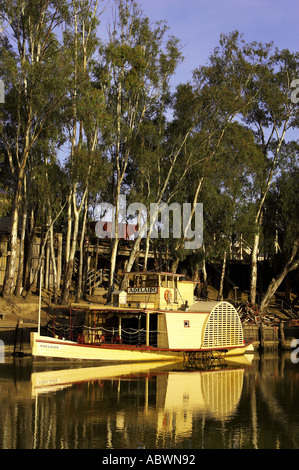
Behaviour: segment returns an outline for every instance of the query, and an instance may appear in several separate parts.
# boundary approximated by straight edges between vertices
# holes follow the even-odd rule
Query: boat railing
[[[86,325],[80,326],[73,326],[69,327],[56,325],[55,328],[48,325],[48,331],[51,335],[56,336],[60,339],[72,340],[80,343],[93,344],[111,344],[138,345],[146,345],[146,331],[144,328],[140,329],[127,328],[119,330],[118,328],[92,327]],[[149,330],[149,345],[153,346],[157,346],[158,334],[158,330]]]
[[[146,329],[135,329],[131,328],[123,329],[119,330],[114,328],[102,328],[100,329],[94,329],[89,338],[90,343],[111,344],[136,345],[146,345]],[[149,344],[156,347],[157,343],[158,332],[151,330],[149,332]]]

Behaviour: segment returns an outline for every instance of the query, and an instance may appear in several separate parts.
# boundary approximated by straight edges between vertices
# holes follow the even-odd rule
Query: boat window
[[[129,280],[129,287],[135,287],[135,281],[134,283],[135,279],[134,277],[130,277]]]
[[[158,277],[155,275],[148,275],[146,279],[146,282],[145,287],[157,287],[158,285]]]

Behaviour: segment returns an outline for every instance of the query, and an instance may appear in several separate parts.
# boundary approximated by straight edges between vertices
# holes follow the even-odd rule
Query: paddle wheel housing
[[[229,302],[219,302],[214,307],[209,316],[204,330],[202,348],[223,347],[229,347],[242,345],[244,341],[242,325],[238,314],[235,308]]]

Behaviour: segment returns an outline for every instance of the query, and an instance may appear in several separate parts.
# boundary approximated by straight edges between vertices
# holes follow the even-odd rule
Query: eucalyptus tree
[[[189,219],[185,224],[181,238],[170,243],[173,248],[173,260],[171,270],[176,273],[179,260],[186,256],[183,247],[188,238],[202,188],[210,166],[225,158],[221,146],[227,131],[235,121],[245,114],[255,100],[262,84],[258,84],[255,89],[248,92],[249,86],[255,78],[256,72],[264,63],[268,53],[269,45],[263,47],[257,43],[246,44],[241,35],[237,31],[226,36],[221,34],[219,45],[212,54],[208,65],[200,67],[194,71],[192,83],[178,85],[172,105],[173,118],[165,128],[165,136],[162,145],[159,150],[161,160],[158,159],[158,166],[152,165],[151,168],[156,190],[152,191],[155,201],[158,205],[162,202],[167,204],[174,201],[180,204],[188,203],[191,207]],[[147,248],[151,231],[150,226],[147,236]]]
[[[255,213],[253,224],[255,233],[252,249],[251,264],[250,298],[252,303],[256,303],[257,275],[257,264],[265,202],[270,189],[283,164],[284,155],[282,151],[284,142],[292,139],[292,130],[298,127],[299,110],[297,105],[291,98],[293,91],[292,81],[297,78],[299,73],[299,54],[284,50],[280,51],[276,49],[267,54],[264,66],[257,69],[255,79],[249,84],[248,93],[255,93],[258,87],[260,91],[256,94],[256,98],[244,119],[246,125],[252,129],[257,143],[260,147],[263,155],[263,163],[259,170],[253,173],[252,180],[257,194]]]
[[[244,239],[250,244],[253,233],[252,228],[252,212],[248,209],[253,206],[252,183],[252,172],[260,163],[262,155],[251,130],[246,128],[235,120],[227,129],[219,149],[220,157],[211,161],[206,169],[205,176],[200,196],[204,207],[205,220],[204,229],[205,255],[206,259],[218,260],[222,264],[219,294],[220,298],[223,293],[223,283],[226,265],[230,255],[234,253],[235,242],[241,251]]]
[[[155,110],[159,102],[163,101],[163,95],[169,79],[175,67],[170,61],[177,61],[180,55],[177,46],[177,41],[173,39],[168,41],[165,50],[163,44],[167,28],[162,22],[152,24],[133,0],[117,1],[114,21],[111,26],[107,43],[103,45],[98,80],[109,80],[106,104],[110,117],[103,132],[103,140],[108,158],[113,163],[112,192],[111,201],[115,209],[113,216],[115,223],[111,245],[111,257],[109,291],[109,296],[114,288],[115,265],[119,242],[119,232],[118,228],[120,209],[121,194],[125,189],[126,178],[130,165],[136,157],[136,143],[143,131],[142,127],[145,122],[149,122],[156,113],[162,113]],[[167,53],[171,55],[171,59],[167,57]]]
[[[212,54],[208,65],[200,67],[193,72],[193,81],[188,85],[191,105],[186,105],[186,100],[179,97],[181,92],[185,98],[186,89],[181,86],[177,91],[174,116],[177,121],[177,127],[181,128],[183,122],[189,122],[192,118],[192,125],[187,144],[181,151],[188,151],[185,160],[190,158],[192,153],[192,164],[188,173],[188,191],[185,201],[191,204],[190,218],[185,228],[185,232],[177,244],[176,249],[177,256],[173,260],[173,272],[177,269],[182,247],[193,219],[196,205],[200,200],[200,195],[204,181],[211,165],[216,165],[219,159],[224,161],[225,157],[221,146],[227,132],[235,121],[239,120],[241,115],[245,115],[255,101],[260,88],[260,84],[249,93],[248,89],[255,76],[258,69],[263,66],[268,53],[269,46],[263,47],[254,43],[246,44],[241,35],[237,31],[227,35],[221,35],[219,45]],[[197,145],[190,145],[193,140]]]
[[[11,208],[12,193],[11,189],[13,185],[12,177],[5,157],[5,149],[2,141],[0,144],[0,217],[4,217],[9,215]]]
[[[62,213],[65,209],[67,198],[67,178],[55,154],[49,154],[44,150],[39,149],[41,154],[35,155],[34,166],[29,165],[30,170],[28,173],[30,180],[28,187],[28,215],[29,221],[27,231],[27,235],[29,243],[26,259],[24,278],[24,285],[27,297],[36,283],[37,277],[42,265],[44,268],[44,287],[49,289],[50,265],[52,266],[53,292],[54,303],[57,303],[61,274],[61,256],[55,257],[54,243],[55,244],[54,230],[60,229],[60,222]],[[34,267],[32,264],[32,250],[37,228],[40,228],[40,242],[39,255]],[[38,164],[38,156],[41,161]],[[18,286],[19,277],[18,275],[17,286]]]
[[[163,246],[163,251],[168,242],[164,240],[155,240],[160,235],[156,228],[159,213],[163,211],[164,206],[170,204],[184,183],[184,178],[188,169],[190,168],[191,158],[185,159],[185,155],[182,150],[186,144],[191,127],[187,125],[183,126],[176,134],[171,130],[165,114],[165,100],[167,95],[163,97],[162,105],[158,102],[157,113],[154,119],[146,123],[143,130],[146,135],[141,135],[142,139],[140,157],[137,161],[138,171],[136,173],[138,178],[132,181],[136,187],[135,193],[138,201],[140,201],[144,204],[146,213],[139,225],[138,233],[129,258],[126,270],[131,271],[140,243],[141,239],[145,239],[145,249],[143,267],[146,272],[149,253],[150,243],[154,237],[156,249]],[[140,190],[142,187],[142,193],[143,199],[140,199]],[[126,282],[126,275],[122,284],[125,286]],[[177,56],[177,49],[174,49],[175,56]],[[177,62],[172,59],[173,66]],[[169,57],[171,60],[171,54],[169,53]]]
[[[99,166],[98,135],[103,107],[102,91],[93,85],[92,78],[95,64],[94,59],[99,43],[97,28],[99,24],[99,0],[71,0],[72,21],[64,33],[64,43],[71,54],[72,67],[69,79],[68,105],[66,106],[64,115],[66,131],[70,145],[70,152],[65,167],[69,177],[69,189],[67,213],[67,230],[65,256],[65,268],[61,300],[62,304],[67,304],[73,275],[75,255],[77,250],[80,216],[83,212],[81,233],[80,250],[79,280],[80,284],[78,298],[81,296],[81,290],[83,254],[82,254],[88,206],[87,202],[89,191],[90,180],[93,171]]]
[[[1,137],[5,146],[5,155],[14,183],[13,193],[12,218],[9,249],[10,254],[7,259],[7,265],[3,288],[3,296],[7,297],[13,294],[15,285],[15,278],[20,210],[26,197],[26,173],[30,156],[38,140],[43,138],[44,133],[54,131],[57,124],[57,114],[65,99],[68,70],[68,61],[55,33],[59,25],[68,20],[68,3],[64,0],[33,0],[29,2],[14,0],[9,2],[1,1],[0,10],[2,20],[6,25],[1,34],[1,59],[0,73],[5,85],[6,92],[5,103],[1,107]],[[24,211],[23,220],[26,216]]]
[[[299,201],[299,192],[298,179],[299,173],[298,166],[288,171],[284,171],[273,185],[266,201],[266,206],[265,217],[272,228],[272,233],[278,233],[279,248],[272,257],[272,269],[276,271],[275,275],[270,282],[262,297],[260,307],[261,313],[265,312],[277,290],[290,272],[298,269],[299,265]]]

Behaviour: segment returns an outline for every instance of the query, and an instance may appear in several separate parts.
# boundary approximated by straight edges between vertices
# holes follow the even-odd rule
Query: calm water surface
[[[299,449],[299,365],[291,363],[290,352],[281,356],[274,354],[256,355],[250,364],[230,362],[202,367],[188,367],[181,364],[166,364],[88,367],[78,369],[73,365],[71,369],[67,364],[58,366],[33,365],[27,358],[0,364],[0,449],[207,449]]]

